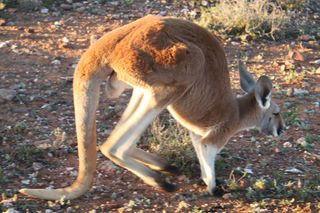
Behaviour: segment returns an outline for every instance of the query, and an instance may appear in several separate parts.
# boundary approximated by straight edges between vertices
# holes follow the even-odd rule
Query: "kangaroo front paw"
[[[177,187],[173,184],[169,183],[165,181],[163,182],[160,184],[159,183],[159,187],[163,190],[167,192],[172,192],[176,191]]]
[[[221,196],[226,193],[226,189],[227,181],[223,179],[216,179],[216,187],[213,191],[213,195],[216,196]]]
[[[227,184],[227,181],[223,179],[217,178],[216,179],[216,185],[217,187],[224,186]]]

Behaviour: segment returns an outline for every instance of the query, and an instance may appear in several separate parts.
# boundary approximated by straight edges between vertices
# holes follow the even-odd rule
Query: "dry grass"
[[[156,153],[164,157],[168,162],[177,166],[184,174],[191,175],[194,170],[199,168],[199,167],[195,151],[190,140],[189,133],[171,117],[169,113],[162,113],[152,124],[145,135],[146,139],[140,141],[147,141],[146,145],[151,152]]]
[[[270,36],[274,38],[278,33],[282,31],[283,27],[288,23],[290,17],[278,4],[273,2],[269,0],[254,0],[250,1],[246,0],[224,0],[226,1],[221,1],[214,7],[207,8],[202,10],[202,14],[198,22],[201,25],[208,28],[212,28],[216,29],[221,32],[229,34],[241,34],[246,33],[252,35],[250,36],[258,37],[266,35]]]

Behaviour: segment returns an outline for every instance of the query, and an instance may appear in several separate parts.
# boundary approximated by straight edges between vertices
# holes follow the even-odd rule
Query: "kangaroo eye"
[[[278,116],[280,114],[278,113],[273,113],[274,116]]]

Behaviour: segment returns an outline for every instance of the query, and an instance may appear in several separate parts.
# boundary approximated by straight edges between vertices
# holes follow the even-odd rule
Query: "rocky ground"
[[[225,191],[220,196],[209,196],[206,192],[206,187],[199,179],[200,173],[198,164],[184,168],[180,175],[172,177],[171,181],[177,184],[178,190],[173,193],[165,193],[149,187],[129,172],[116,166],[100,154],[98,156],[98,168],[93,188],[81,198],[71,201],[48,202],[34,199],[18,194],[19,187],[59,187],[69,185],[77,175],[77,151],[74,124],[73,106],[71,85],[73,72],[80,56],[90,44],[90,40],[117,27],[148,14],[167,15],[198,18],[200,9],[185,1],[136,1],[132,3],[128,1],[107,1],[103,4],[95,1],[77,2],[67,1],[58,5],[44,7],[32,12],[25,12],[21,9],[7,8],[1,12],[0,41],[0,189],[2,195],[0,202],[0,210],[10,212],[112,212],[136,211],[199,212],[292,212],[296,211],[317,212],[320,208],[320,119],[319,115],[320,99],[320,46],[318,33],[303,34],[279,41],[265,40],[249,41],[238,36],[222,37],[226,51],[235,92],[242,93],[239,89],[236,63],[239,56],[246,61],[248,68],[257,76],[266,74],[273,80],[275,91],[274,100],[281,105],[288,129],[280,138],[266,137],[255,131],[245,131],[234,136],[217,160],[217,176],[228,181]],[[97,113],[98,143],[101,144],[107,137],[127,103],[130,92],[123,94],[118,101],[101,100],[100,107]],[[320,23],[319,14],[310,9],[300,19]],[[211,2],[201,1],[206,6]],[[144,138],[152,137],[149,133]],[[190,158],[195,155],[188,153]]]

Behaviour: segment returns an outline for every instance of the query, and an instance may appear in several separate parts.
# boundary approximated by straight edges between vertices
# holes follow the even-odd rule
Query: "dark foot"
[[[167,192],[172,192],[176,191],[176,186],[173,184],[166,182],[164,182],[159,185],[161,189]]]
[[[162,172],[172,175],[176,175],[180,173],[179,169],[175,166],[171,165],[168,164],[161,172]]]
[[[226,186],[227,185],[227,181],[223,179],[216,178],[216,184],[217,188],[219,186]]]
[[[216,196],[220,196],[219,197],[223,196],[226,192],[226,189],[227,181],[223,179],[216,179],[216,187],[213,193],[215,197]]]

